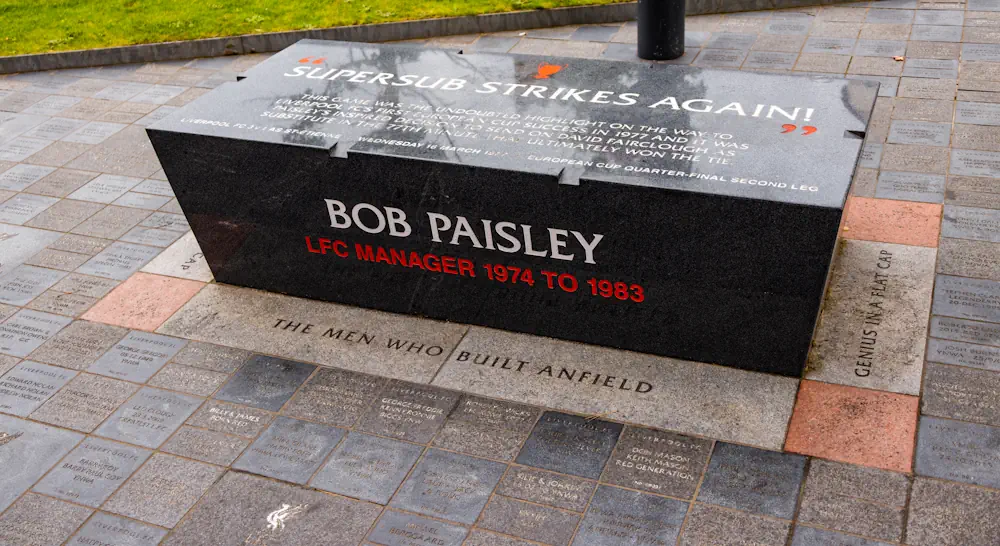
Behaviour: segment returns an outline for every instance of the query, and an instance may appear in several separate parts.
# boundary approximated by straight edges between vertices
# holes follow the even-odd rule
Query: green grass
[[[362,24],[591,4],[608,4],[621,0],[268,0],[0,0],[0,56],[226,36],[245,34]]]

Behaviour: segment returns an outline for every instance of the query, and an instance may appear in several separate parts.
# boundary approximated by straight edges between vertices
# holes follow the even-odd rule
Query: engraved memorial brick
[[[421,446],[390,439],[352,432],[334,451],[327,462],[310,482],[311,487],[386,505],[390,498],[405,478],[423,451]]]
[[[87,369],[91,372],[141,383],[146,382],[172,357],[186,344],[185,340],[139,331],[132,331]]]
[[[573,542],[573,546],[612,546],[624,543],[633,544],[671,544],[675,543],[688,508],[688,504],[677,500],[664,498],[609,486],[601,485],[595,493]]]
[[[288,403],[283,412],[287,415],[343,427],[352,427],[366,409],[370,406],[386,383],[384,378],[332,368],[320,368],[309,381],[305,383],[293,399]]]
[[[434,544],[438,546],[460,546],[468,532],[467,528],[410,514],[389,510],[384,512],[368,537],[370,543],[389,546],[413,546],[421,544]]]
[[[1000,242],[1000,210],[983,209],[950,205],[945,205],[942,224],[942,236],[947,237],[971,239],[996,243]]]
[[[224,403],[214,400],[208,400],[201,407],[189,420],[188,424],[220,432],[248,438],[254,438],[269,425],[273,417],[271,413],[255,408]]]
[[[34,491],[95,508],[99,507],[152,453],[148,450],[92,437],[86,439],[68,455],[34,487]]]
[[[66,546],[94,546],[104,544],[112,544],[116,546],[157,546],[168,531],[155,527],[102,512],[94,515],[68,542]]]
[[[891,126],[887,141],[891,143],[906,144],[918,144],[936,146],[948,146],[950,139],[951,123],[924,122],[901,120],[893,120]]]
[[[939,203],[943,201],[945,182],[945,176],[928,174],[890,171],[883,171],[879,173],[875,197],[879,198],[934,203]]]
[[[0,378],[0,412],[26,417],[75,376],[77,372],[72,371],[31,361],[24,361],[14,367]]]
[[[1000,281],[1000,243],[962,239],[941,238],[939,242],[937,273],[969,277],[977,277],[991,280]]]
[[[581,515],[536,505],[496,495],[490,501],[477,523],[477,527],[498,531],[510,535],[556,546],[568,546],[580,520]]]
[[[306,483],[345,434],[344,429],[278,416],[260,436],[233,465],[234,469],[243,470],[283,480],[301,484]]]
[[[926,366],[923,396],[921,400],[921,412],[926,415],[956,419],[995,426],[1000,426],[1000,401],[995,393],[1000,392],[1000,372],[957,366],[938,364],[929,362]]]
[[[598,479],[615,445],[623,426],[617,423],[555,412],[547,412],[542,415],[517,458],[517,463],[593,479]]]
[[[25,491],[29,488],[78,443],[83,438],[81,434],[0,414],[0,465],[4,470],[0,475],[0,511],[5,510]]]
[[[264,356],[256,355],[243,365],[240,369],[220,390],[215,396],[216,399],[250,406],[271,411],[278,411],[302,383],[306,380],[316,367],[310,364]]]
[[[702,475],[711,450],[711,441],[657,430],[632,427],[626,427],[602,477],[603,482],[664,495],[690,499]]]
[[[934,290],[932,313],[951,317],[1000,323],[1000,282],[987,280],[965,278],[946,275],[938,275]]]
[[[35,420],[86,432],[91,432],[106,419],[139,388],[126,382],[100,376],[82,373],[73,379],[56,394],[29,416]]]
[[[475,522],[493,490],[503,474],[506,465],[499,463],[429,448],[423,457],[392,499],[390,506],[460,523],[471,524]]]
[[[118,514],[142,521],[169,528],[177,524],[186,513],[220,476],[223,472],[223,468],[161,453],[157,453],[141,468],[103,505],[103,509]],[[211,543],[222,543],[221,539]]]
[[[101,436],[150,448],[157,448],[197,409],[203,399],[196,397],[148,387],[143,387],[138,393],[116,411],[95,433]]]
[[[0,303],[23,306],[65,277],[68,273],[61,271],[27,265],[22,265],[0,277]]]
[[[928,361],[979,368],[996,371],[1000,371],[1000,348],[983,346],[970,343],[937,339],[931,338],[928,343]]]
[[[72,318],[59,316],[37,311],[23,309],[10,318],[0,324],[0,353],[21,357],[25,357],[72,322]]]
[[[511,466],[498,486],[497,493],[510,497],[578,512],[584,511],[595,489],[596,481],[520,466]]]
[[[708,469],[698,495],[697,501],[787,519],[792,518],[805,468],[806,458],[798,455],[765,451],[753,448],[718,442],[709,463]]]
[[[464,395],[445,423],[444,427],[434,440],[434,446],[482,457],[506,460],[512,460],[531,431],[539,413],[537,409],[526,406],[467,395]]]
[[[76,270],[81,273],[118,280],[125,280],[158,254],[160,249],[128,243],[114,242],[79,268]]]
[[[920,422],[916,452],[915,474],[997,488],[1000,484],[1000,428],[945,419],[924,416]]]
[[[1000,324],[994,324],[948,317],[934,316],[931,320],[930,333],[932,337],[1000,347]]]
[[[459,399],[458,393],[437,388],[398,381],[392,381],[383,390],[361,418],[355,429],[419,443],[428,443],[442,426]]]

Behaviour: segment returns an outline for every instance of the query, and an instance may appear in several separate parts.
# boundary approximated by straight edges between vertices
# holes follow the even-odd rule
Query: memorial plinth
[[[355,44],[305,40],[259,64],[242,81],[225,84],[147,130],[172,187],[217,281],[287,294],[788,375],[801,373],[819,311],[845,202],[877,90],[876,83],[827,77],[787,76],[660,65],[518,55],[470,54],[406,46]]]

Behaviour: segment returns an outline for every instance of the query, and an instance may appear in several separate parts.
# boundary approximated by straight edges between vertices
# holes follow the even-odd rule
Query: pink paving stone
[[[843,230],[841,234],[844,238],[932,247],[937,247],[943,205],[872,198],[851,197],[848,201]]]
[[[144,273],[136,273],[112,291],[84,314],[83,319],[152,332],[195,295],[207,283]]]
[[[910,473],[914,445],[919,401],[918,397],[805,380],[801,384],[785,443],[785,450],[837,461]]]

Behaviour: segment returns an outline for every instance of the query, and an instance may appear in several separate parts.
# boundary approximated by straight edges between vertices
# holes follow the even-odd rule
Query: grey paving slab
[[[678,543],[683,546],[694,546],[706,544],[725,546],[746,544],[782,546],[786,544],[791,523],[736,511],[727,510],[711,505],[695,504],[686,520],[683,532]]]
[[[53,290],[65,293],[76,294],[97,299],[102,297],[119,284],[117,281],[75,273],[71,273],[51,288]]]
[[[434,384],[447,388],[524,403],[557,408],[582,414],[607,415],[612,418],[689,434],[725,439],[775,449],[781,449],[797,386],[795,380],[695,363],[635,354],[625,354],[614,350],[493,330],[472,328],[435,378]],[[520,371],[479,365],[470,360],[457,360],[463,351],[472,354],[503,355],[518,363],[525,362]],[[572,380],[585,374],[589,377],[615,377],[611,389]],[[706,414],[714,415],[712,420],[703,419]]]
[[[503,474],[506,464],[433,449],[428,450],[390,502],[390,506],[460,523],[471,524],[475,522],[494,488]]]
[[[582,513],[586,508],[596,488],[596,481],[541,470],[530,467],[511,466],[496,489],[497,493],[505,496]]]
[[[94,94],[93,98],[118,101],[126,101],[137,95],[141,92],[151,87],[153,85],[139,82],[117,82],[108,86],[99,92]]]
[[[343,427],[352,427],[364,412],[375,400],[387,382],[384,378],[331,368],[320,368],[316,373],[299,391],[284,409],[283,413],[287,415]]]
[[[102,512],[98,512],[67,542],[67,546],[96,546],[106,544],[118,546],[156,546],[168,532],[162,529]]]
[[[917,41],[940,42],[962,42],[962,27],[958,26],[940,25],[914,25],[909,39]]]
[[[714,32],[711,36],[705,43],[703,47],[706,49],[721,50],[748,50],[757,38],[756,34],[719,32]]]
[[[0,475],[0,510],[6,510],[22,493],[28,489],[65,455],[71,451],[84,436],[81,434],[28,421],[9,416],[0,415],[0,464],[5,470]]]
[[[795,63],[797,57],[797,53],[785,52],[757,51],[752,51],[746,57],[743,67],[748,68],[775,69],[791,69]]]
[[[159,249],[142,245],[127,243],[115,242],[95,256],[76,271],[80,273],[118,280],[125,280],[159,253]]]
[[[346,430],[321,424],[278,416],[260,436],[233,465],[234,469],[247,471],[295,483],[305,484],[316,471],[334,448],[346,434]]]
[[[900,78],[892,76],[877,76],[869,75],[849,74],[846,79],[856,79],[879,82],[878,97],[892,97],[896,96],[900,83]]]
[[[10,140],[0,145],[0,160],[15,161],[22,161],[41,151],[52,143],[52,141],[42,139],[25,137],[21,136]]]
[[[105,239],[73,234],[65,234],[54,243],[49,245],[50,249],[79,253],[94,256],[109,246],[114,241]]]
[[[941,233],[943,237],[949,237],[994,242],[1000,242],[1000,210],[985,209],[950,205],[946,205],[944,209]]]
[[[996,104],[981,102],[966,102],[958,101],[955,113],[955,123],[975,124],[986,125],[1000,125],[1000,104]]]
[[[573,546],[610,546],[624,543],[633,544],[672,544],[677,540],[684,517],[688,509],[688,504],[680,501],[603,485],[598,488],[580,526],[573,542]]]
[[[916,450],[915,467],[915,474],[997,488],[1000,484],[1000,473],[997,472],[1000,467],[1000,428],[925,416],[920,421]]]
[[[960,239],[942,238],[939,242],[937,272],[944,274],[983,278],[991,280],[1000,281],[1000,243]]]
[[[142,182],[141,178],[101,174],[68,196],[71,199],[99,202],[107,204],[111,203],[123,195],[130,189]]]
[[[514,459],[523,443],[531,431],[540,412],[537,408],[468,395],[464,395],[460,400],[433,442],[434,446],[477,456],[510,461]]]
[[[82,235],[110,239],[120,238],[132,228],[151,214],[148,210],[114,206],[108,206],[86,220],[71,231],[72,233]]]
[[[5,373],[14,367],[21,359],[11,356],[4,355],[0,355],[0,374]]]
[[[150,386],[183,392],[205,397],[210,396],[228,379],[228,375],[223,373],[175,364],[167,364],[152,378],[147,382]]]
[[[747,54],[745,50],[733,49],[713,49],[705,48],[700,51],[692,63],[695,66],[716,67],[737,68],[741,66]]]
[[[790,19],[771,19],[764,27],[764,32],[768,34],[789,35],[804,35],[808,34],[812,22],[808,20]]]
[[[994,371],[932,363],[928,363],[926,367],[923,396],[921,400],[921,412],[926,415],[955,419],[996,426],[1000,426],[1000,403],[997,399],[996,394],[1000,388],[1000,373]]]
[[[0,205],[0,221],[8,224],[19,225],[23,224],[57,202],[57,198],[22,193],[17,195]]]
[[[888,543],[866,539],[833,531],[825,530],[807,526],[797,525],[795,528],[791,546],[890,546]]]
[[[62,279],[68,273],[60,271],[28,265],[22,265],[0,276],[0,302],[13,305],[23,306]]]
[[[49,174],[56,170],[54,167],[22,164],[18,164],[4,171],[0,175],[0,189],[16,191],[22,191]]]
[[[179,238],[182,234],[178,232],[143,227],[139,226],[133,228],[119,238],[121,241],[141,244],[163,248],[168,247]]]
[[[69,294],[59,293],[52,290],[48,290],[30,302],[26,307],[30,309],[73,317],[79,317],[97,303],[97,299],[73,294]]]
[[[436,322],[232,287],[209,284],[159,328],[160,333],[237,347],[359,371],[417,381],[429,381],[466,331],[466,326]],[[297,330],[288,326],[296,323],[300,325]],[[400,337],[400,332],[407,332],[406,337]]]
[[[657,430],[629,426],[625,428],[600,481],[624,487],[686,499],[692,498],[704,472],[712,447],[711,441]]]
[[[915,78],[954,79],[958,79],[958,61],[951,59],[946,60],[913,58],[905,61],[904,67],[902,75]],[[949,96],[948,100],[952,100]]]
[[[91,507],[98,508],[153,453],[148,450],[97,438],[88,437],[71,452],[33,488],[33,491]]]
[[[852,62],[852,58],[847,56],[830,53],[801,53],[795,67],[796,71],[806,72],[843,74],[847,72],[849,63]]]
[[[905,509],[909,484],[907,476],[883,470],[816,459],[812,459],[798,515],[798,521],[836,530],[890,542],[899,542],[902,536]]]
[[[856,240],[840,240],[826,303],[808,359],[806,377],[810,379],[901,393],[915,394],[919,393],[927,323],[934,280],[935,249]]]
[[[78,375],[38,409],[29,416],[34,420],[85,432],[92,432],[135,392],[139,387],[123,381],[83,373]]]
[[[192,232],[187,232],[178,239],[153,260],[141,269],[144,272],[206,282],[211,282],[214,278],[206,260]]]
[[[418,443],[428,443],[442,427],[445,420],[459,400],[459,394],[430,386],[417,385],[393,380],[384,388],[375,401],[362,416],[356,426],[358,430]]]
[[[956,124],[954,128],[952,140],[952,145],[956,147],[993,151],[1000,151],[1000,127],[996,126],[978,125]]]
[[[85,144],[100,144],[126,127],[127,124],[93,121],[81,127],[69,135],[60,139],[66,142],[71,142]]]
[[[586,25],[578,28],[570,35],[569,39],[575,41],[586,41],[607,42],[618,32],[620,27],[616,25]],[[476,43],[482,40],[481,37]]]
[[[865,168],[878,169],[881,161],[883,146],[880,144],[866,143],[863,148],[859,158],[859,166]]]
[[[69,168],[88,171],[101,172],[112,174],[139,177],[146,177],[156,172],[160,167],[150,143],[142,128],[138,126],[131,126],[121,131],[69,163]]]
[[[187,426],[183,426],[160,448],[163,452],[177,455],[222,466],[227,466],[233,463],[237,458],[249,445],[250,441],[239,437]]]
[[[195,414],[189,419],[188,424],[216,431],[248,438],[254,438],[269,425],[274,416],[272,413],[252,407],[223,403],[213,400],[207,400]]]
[[[169,360],[184,347],[186,340],[140,331],[131,331],[113,347],[88,368],[90,372],[141,383],[146,382]]]
[[[335,449],[327,462],[309,483],[312,487],[339,494],[385,505],[403,481],[423,451],[423,447],[405,442],[352,432]]]
[[[77,189],[97,176],[98,173],[89,172],[66,169],[58,169],[28,187],[26,191],[30,193],[62,198],[77,190]]]
[[[890,171],[881,171],[879,175],[875,197],[886,199],[935,203],[940,203],[944,200],[945,176],[939,175]]]
[[[573,536],[581,517],[579,514],[561,511],[553,508],[540,506],[500,496],[493,496],[477,523],[478,527],[501,532],[518,537],[556,546],[568,546]]]
[[[168,528],[177,524],[181,518],[223,473],[223,468],[161,453],[157,453],[124,484],[102,507],[107,511]]]
[[[517,458],[519,464],[537,467],[592,479],[598,478],[609,458],[623,428],[621,424],[556,412],[546,412],[540,418]]]
[[[32,310],[21,310],[0,325],[0,353],[21,357],[25,357],[57,333],[73,320],[70,318]]]
[[[800,486],[805,470],[805,456],[766,451],[750,447],[718,442],[710,460],[705,477],[698,494],[698,501],[791,520],[795,508]]]
[[[104,204],[63,199],[55,203],[36,215],[25,223],[28,227],[32,227],[64,232],[72,229],[104,208]]]
[[[378,544],[391,546],[429,543],[441,546],[459,546],[468,533],[468,528],[401,512],[387,510],[381,516],[369,535],[367,544]]]
[[[931,320],[930,333],[932,337],[966,342],[1000,347],[1000,324],[994,324],[946,317],[934,316]]]
[[[26,360],[16,365],[0,378],[0,412],[26,417],[75,376],[77,372]]]
[[[962,43],[961,59],[968,61],[977,61],[1000,62],[1000,44],[990,44]]]
[[[70,324],[36,350],[31,353],[30,359],[76,370],[85,369],[126,335],[127,330],[119,327],[86,321],[75,321]]]
[[[971,544],[991,544],[1000,542],[1000,525],[994,516],[1000,507],[1000,493],[972,486],[917,477],[914,484],[910,504],[910,512],[907,522],[907,543],[916,546],[957,546]]]
[[[133,444],[156,449],[195,412],[203,400],[202,398],[148,387],[143,387],[114,413],[95,431],[97,435]]]
[[[914,24],[919,25],[938,25],[961,26],[964,24],[964,19],[965,13],[960,10],[924,9],[918,9],[915,15]]]
[[[853,55],[858,56],[890,57],[901,56],[905,55],[906,47],[906,42],[902,40],[858,40],[853,51]]]
[[[117,206],[121,206],[139,208],[151,210],[155,210],[166,204],[171,198],[171,196],[154,195],[141,193],[134,191],[129,191],[111,203]]]
[[[25,264],[39,267],[64,271],[71,271],[84,263],[90,257],[84,254],[80,254],[50,249],[45,249],[25,262]]]
[[[12,141],[21,136],[29,130],[49,119],[49,117],[42,115],[16,114],[12,115],[0,117],[0,143],[7,143]],[[20,161],[17,159],[6,159],[4,160],[13,161]],[[39,96],[34,96],[40,99]]]
[[[971,279],[945,275],[938,275],[934,293],[933,313],[952,317],[993,322],[1000,322],[1000,282],[977,279]]]
[[[985,151],[954,149],[951,153],[951,159],[948,172],[954,175],[960,175],[994,177],[1000,177],[1000,153]]]
[[[230,373],[236,371],[250,356],[250,352],[241,349],[237,349],[201,342],[190,342],[173,357],[172,363],[195,367],[218,372]]]
[[[128,100],[134,102],[156,104],[164,104],[185,91],[186,87],[163,85],[153,85]]]
[[[17,501],[0,518],[0,544],[8,545],[41,545],[45,546],[62,544],[91,514],[92,510],[48,497],[29,493]]]
[[[273,544],[275,540],[290,546],[303,546],[328,543],[331,537],[337,537],[339,544],[359,544],[380,514],[380,506],[304,489],[264,478],[244,474],[229,472],[218,482],[167,539],[164,544],[170,546],[186,544],[227,544],[235,540],[244,541],[250,544]],[[269,516],[279,524],[268,523]]]
[[[142,193],[163,196],[173,197],[174,195],[169,182],[163,180],[147,179],[132,188],[132,191]]]
[[[887,142],[902,144],[921,144],[935,146],[948,146],[951,132],[951,123],[940,123],[898,120],[893,120],[891,126]],[[942,181],[942,192],[943,190],[943,176]]]
[[[216,395],[217,399],[251,406],[276,412],[287,402],[302,383],[306,380],[316,367],[311,364],[258,355],[251,358],[223,387]]]

